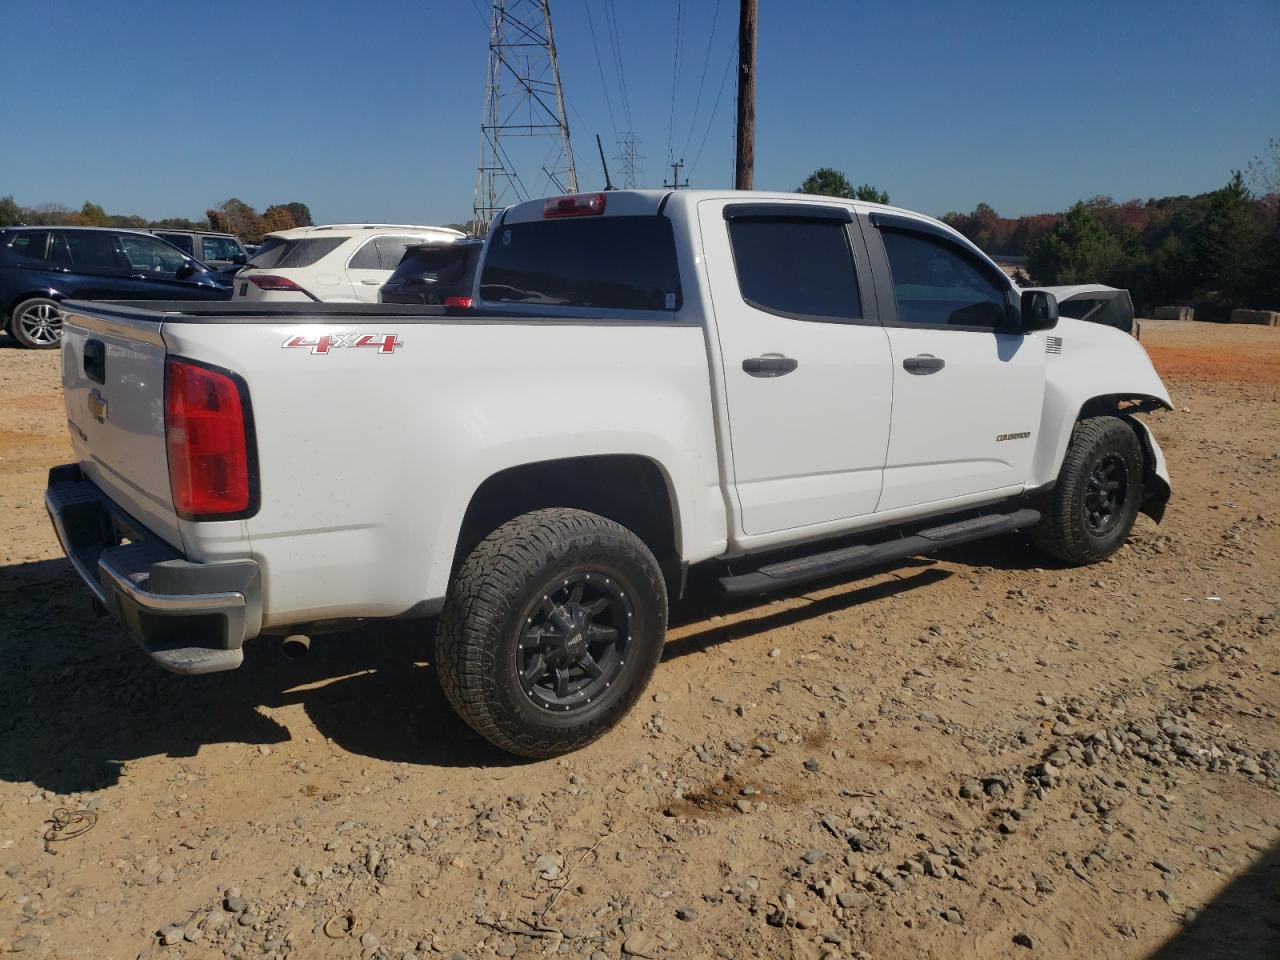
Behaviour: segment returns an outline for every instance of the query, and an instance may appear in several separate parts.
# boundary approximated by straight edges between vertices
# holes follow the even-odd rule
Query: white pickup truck
[[[62,545],[86,584],[161,666],[185,674],[236,668],[251,637],[307,634],[369,618],[436,618],[436,660],[443,689],[462,718],[496,745],[523,756],[555,756],[602,735],[634,704],[659,663],[670,596],[681,594],[690,564],[713,564],[726,596],[758,595],[1021,529],[1058,561],[1079,565],[1107,558],[1126,541],[1139,510],[1159,519],[1171,491],[1161,450],[1137,414],[1171,402],[1141,345],[1113,328],[1062,318],[1050,293],[1018,290],[976,247],[936,220],[891,207],[795,194],[636,191],[558,197],[512,206],[493,223],[477,273],[474,310],[339,304],[68,303],[61,356],[67,415],[77,462],[51,470],[46,502]]]

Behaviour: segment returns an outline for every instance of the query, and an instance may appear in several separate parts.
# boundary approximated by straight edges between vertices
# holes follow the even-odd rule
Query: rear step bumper
[[[242,642],[255,636],[261,627],[261,580],[258,565],[251,559],[204,564],[188,562],[180,553],[123,513],[74,464],[51,468],[44,501],[59,540],[73,567],[99,602],[123,623],[155,663],[172,672],[189,675],[234,669],[243,662]]]
[[[1037,510],[1025,508],[1010,513],[985,515],[919,530],[911,535],[876,544],[855,545],[766,565],[753,572],[719,578],[721,590],[728,597],[757,595],[812,581],[885,564],[991,536],[1015,531],[1035,524],[1041,517]]]

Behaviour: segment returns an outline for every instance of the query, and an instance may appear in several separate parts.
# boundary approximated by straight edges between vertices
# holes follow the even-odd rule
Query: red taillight
[[[285,277],[270,275],[251,275],[247,279],[262,290],[268,290],[303,291],[294,281]]]
[[[444,306],[449,307],[472,308],[474,304],[473,298],[468,296],[447,296],[443,302]]]
[[[223,519],[246,516],[253,508],[254,490],[247,434],[247,398],[242,385],[233,375],[186,361],[169,358],[166,362],[165,399],[165,431],[172,498],[177,514],[187,520]]]
[[[605,208],[607,195],[601,193],[571,195],[546,199],[544,205],[544,218],[550,219],[555,218],[596,215],[602,214]]]

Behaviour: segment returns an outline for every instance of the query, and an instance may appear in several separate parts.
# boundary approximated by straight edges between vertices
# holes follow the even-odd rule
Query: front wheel
[[[1107,558],[1125,543],[1133,527],[1143,496],[1143,453],[1134,429],[1119,417],[1104,416],[1083,420],[1076,424],[1050,501],[1039,523],[1029,531],[1033,542],[1039,549],[1071,565],[1086,565]]]
[[[500,748],[524,757],[545,758],[579,749],[613,727],[638,699],[656,668],[665,638],[668,598],[659,565],[646,545],[630,531],[603,517],[580,510],[557,508],[536,511],[507,522],[484,539],[463,563],[454,580],[437,628],[436,655],[441,686],[454,709],[472,728]]]
[[[16,340],[24,347],[32,349],[50,349],[59,346],[62,334],[62,314],[56,301],[46,298],[31,298],[15,306],[10,325],[10,331]]]

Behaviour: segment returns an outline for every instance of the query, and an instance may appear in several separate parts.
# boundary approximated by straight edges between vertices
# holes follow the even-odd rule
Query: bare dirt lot
[[[46,468],[69,458],[54,355],[0,347],[0,950],[47,958],[749,957],[1280,957],[1280,330],[1144,322],[1143,339],[1168,381],[1178,410],[1151,417],[1174,474],[1175,498],[1162,526],[1141,517],[1132,542],[1108,563],[1079,571],[1051,567],[1016,537],[761,603],[721,604],[702,586],[674,608],[670,643],[651,690],[619,729],[579,754],[555,762],[514,762],[475,738],[449,711],[433,681],[428,630],[414,625],[318,638],[308,660],[287,662],[269,642],[254,643],[241,670],[188,680],[159,673],[111,622],[97,619],[58,549],[40,504]],[[59,807],[97,815],[71,824],[51,842],[44,835]]]

